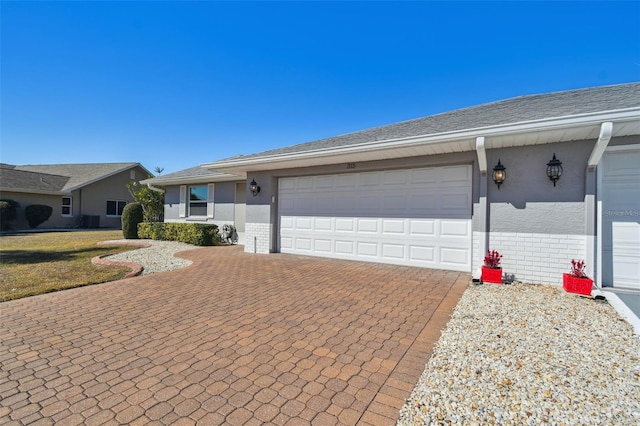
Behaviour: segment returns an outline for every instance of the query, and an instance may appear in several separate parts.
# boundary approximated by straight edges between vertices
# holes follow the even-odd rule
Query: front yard
[[[98,241],[122,239],[122,231],[106,231],[53,232],[4,235],[0,236],[0,302],[59,290],[121,279],[130,270],[123,268],[96,266],[91,263],[91,257],[112,253],[117,253],[133,249],[129,247],[103,247],[97,246]]]

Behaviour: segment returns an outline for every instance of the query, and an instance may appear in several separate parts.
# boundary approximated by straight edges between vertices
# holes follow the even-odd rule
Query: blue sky
[[[1,34],[1,105],[0,162],[26,164],[138,161],[151,170],[163,166],[166,173],[239,154],[249,154],[520,95],[640,81],[640,2],[86,2],[0,2]]]

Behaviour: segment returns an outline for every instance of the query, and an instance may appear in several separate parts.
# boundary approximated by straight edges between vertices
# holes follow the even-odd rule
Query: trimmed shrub
[[[121,219],[122,227],[123,234],[125,239],[138,239],[138,224],[143,221],[143,212],[141,204],[136,202],[132,202],[125,205],[123,210]]]
[[[218,227],[215,225],[191,223],[157,223],[143,222],[138,224],[138,235],[142,238],[148,238],[156,240],[177,241],[200,246],[205,246],[216,245],[218,242]]]
[[[9,199],[2,199],[0,202],[0,230],[5,230],[9,228],[11,222],[16,219],[17,215],[17,209],[19,205],[16,201]]]
[[[139,238],[147,239],[160,240],[166,240],[165,235],[165,230],[164,223],[158,222],[143,222],[138,225],[138,234]]]
[[[35,228],[50,218],[54,209],[51,206],[38,204],[34,204],[26,207],[25,210],[25,215],[30,227]]]

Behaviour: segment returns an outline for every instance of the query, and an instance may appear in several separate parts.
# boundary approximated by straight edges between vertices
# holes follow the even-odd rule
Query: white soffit
[[[252,157],[246,158],[240,157],[229,160],[205,164],[201,166],[209,169],[229,173],[239,173],[249,171],[272,170],[354,162],[374,161],[412,156],[432,155],[472,151],[476,150],[477,137],[484,137],[484,149],[492,149],[582,140],[598,140],[601,123],[605,121],[615,122],[613,137],[640,135],[640,107],[629,110],[554,119],[451,132],[443,134],[427,135],[330,148]]]

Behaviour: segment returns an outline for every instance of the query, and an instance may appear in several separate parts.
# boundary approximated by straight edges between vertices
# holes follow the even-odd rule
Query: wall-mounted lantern
[[[506,171],[505,167],[501,164],[500,159],[499,160],[497,164],[493,169],[493,173],[492,176],[495,183],[498,187],[499,190],[501,184],[503,183],[506,178]]]
[[[260,192],[260,188],[256,182],[254,178],[250,184],[250,190],[253,196],[258,196],[256,195]]]
[[[549,178],[553,183],[555,188],[557,182],[562,174],[563,170],[562,166],[562,162],[557,159],[554,152],[552,160],[547,163],[546,173]]]

